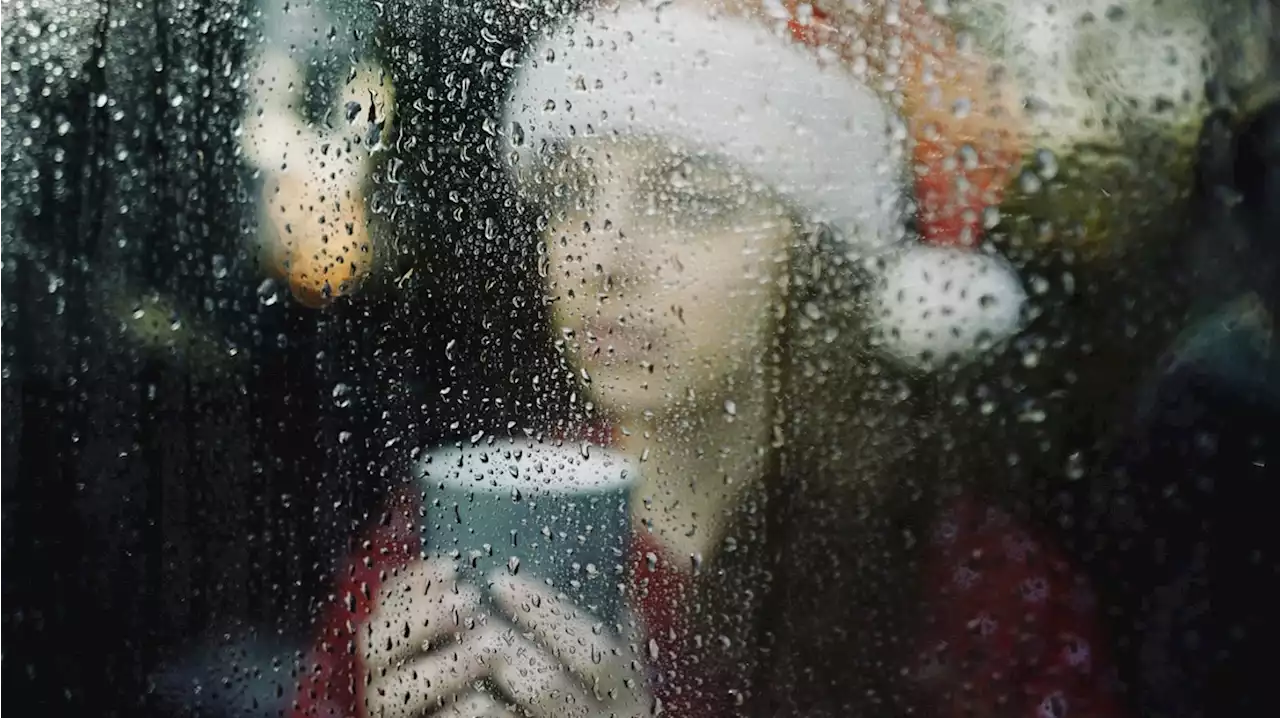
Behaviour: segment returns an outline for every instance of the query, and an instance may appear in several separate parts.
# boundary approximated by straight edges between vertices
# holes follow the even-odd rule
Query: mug
[[[610,626],[618,622],[623,603],[630,529],[629,499],[637,475],[632,461],[619,453],[592,446],[573,447],[522,440],[504,444],[440,447],[423,458],[416,471],[424,494],[423,547],[427,558],[450,557],[457,561],[460,576],[483,587],[484,577],[495,569],[536,579],[573,600],[577,606]]]

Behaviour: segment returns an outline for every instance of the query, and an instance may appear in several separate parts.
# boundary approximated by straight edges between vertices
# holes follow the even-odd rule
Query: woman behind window
[[[628,591],[639,628],[616,641],[565,599],[522,577],[491,576],[497,611],[482,606],[480,589],[458,579],[452,558],[421,555],[421,495],[412,487],[397,497],[345,568],[298,699],[298,715],[640,715],[655,707],[679,716],[892,714],[1049,716],[1117,714],[1089,587],[1061,554],[1005,511],[964,490],[973,478],[945,469],[948,431],[940,431],[927,370],[991,351],[1020,327],[1025,295],[1012,268],[981,245],[984,207],[997,200],[1028,143],[1002,86],[988,87],[991,70],[914,4],[905,18],[880,11],[842,25],[816,11],[677,2],[655,9],[633,5],[582,11],[546,33],[526,55],[504,107],[505,161],[521,197],[545,210],[537,224],[551,339],[563,353],[568,386],[582,410],[561,437],[605,443],[640,460],[642,481],[634,493]],[[905,194],[919,202],[920,239],[904,228]],[[902,111],[880,92],[901,72]],[[861,41],[865,63],[840,53]]]

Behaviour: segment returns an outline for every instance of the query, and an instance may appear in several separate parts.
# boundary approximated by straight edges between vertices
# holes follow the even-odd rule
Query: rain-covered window
[[[3,676],[14,708],[42,714],[283,718],[877,716],[1024,718],[1259,715],[1274,709],[1270,651],[1280,641],[1273,508],[1279,458],[1280,60],[1274,2],[1260,0],[8,0],[3,7]]]

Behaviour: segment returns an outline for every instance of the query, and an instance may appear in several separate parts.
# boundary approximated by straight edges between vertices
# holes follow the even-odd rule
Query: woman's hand
[[[361,635],[360,649],[371,674],[365,693],[368,715],[374,718],[417,718],[423,716],[626,716],[647,714],[649,703],[638,654],[560,595],[530,580],[506,575],[491,576],[493,605],[485,605],[480,589],[458,580],[452,560],[438,560],[413,564],[383,587],[374,612]]]
[[[612,635],[612,628],[585,614],[565,596],[534,580],[502,573],[490,576],[493,596],[499,609],[513,623],[516,640],[535,651],[503,666],[496,677],[500,685],[530,713],[542,716],[633,716],[648,715],[652,700],[647,690],[641,653],[632,644]]]
[[[430,714],[446,706],[446,701],[470,690],[488,674],[492,638],[479,589],[457,581],[452,560],[413,563],[381,587],[374,610],[361,633],[358,649],[369,671],[369,682],[365,691],[368,716],[379,718],[414,717]]]

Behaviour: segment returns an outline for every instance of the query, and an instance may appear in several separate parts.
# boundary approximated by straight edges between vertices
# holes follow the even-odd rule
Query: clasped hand
[[[360,647],[371,677],[365,692],[369,718],[420,718],[426,716],[490,717],[527,716],[543,718],[647,715],[651,702],[645,683],[640,652],[574,605],[568,598],[531,579],[502,572],[488,576],[489,601],[479,588],[459,579],[454,562],[446,559],[413,563],[382,586],[372,616],[360,632]]]

